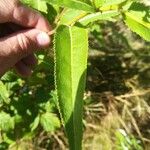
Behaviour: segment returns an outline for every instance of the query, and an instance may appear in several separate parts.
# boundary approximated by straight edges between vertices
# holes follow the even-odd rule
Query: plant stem
[[[47,33],[50,37],[52,35],[55,34],[56,30],[56,29],[53,30]]]

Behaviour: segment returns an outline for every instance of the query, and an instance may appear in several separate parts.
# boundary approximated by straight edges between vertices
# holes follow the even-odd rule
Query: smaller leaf
[[[89,12],[94,12],[94,8],[88,4],[85,3],[77,0],[42,0],[45,1],[50,4],[57,5],[61,7],[65,7],[74,9],[81,10]]]
[[[10,82],[15,82],[13,81],[17,80],[17,75],[10,71],[6,73],[6,74],[1,77],[1,81]]]
[[[102,12],[104,13],[99,12],[91,14],[88,15],[79,20],[79,23],[84,26],[87,26],[89,23],[100,20],[111,20],[113,16],[114,18],[115,16],[119,15],[119,12],[116,10],[114,10],[112,11]]]
[[[126,1],[127,0],[102,0],[101,4],[102,2],[102,7],[110,6],[113,5],[117,5],[122,3]]]
[[[14,118],[12,117],[8,114],[4,112],[0,112],[0,130],[7,132],[8,131],[11,129],[14,129],[15,121],[14,123]]]
[[[128,9],[124,14],[124,20],[126,24],[131,30],[139,35],[143,38],[148,41],[150,41],[150,6],[147,6],[142,3],[136,2],[132,2],[134,3],[129,3],[129,7],[127,7]]]
[[[41,0],[21,0],[22,2],[37,10],[42,12],[47,13],[47,7],[46,2],[45,2]]]
[[[31,131],[34,131],[38,126],[40,122],[40,119],[39,114],[35,119],[33,123],[31,125]]]
[[[65,11],[60,19],[59,24],[69,25],[74,23],[87,14],[85,11],[80,10],[66,9],[66,11]]]
[[[128,12],[125,13],[125,19],[124,17],[125,22],[127,25],[131,30],[139,35],[143,38],[148,41],[150,41],[150,23],[146,22],[145,22],[142,20],[140,20],[135,16]]]
[[[47,12],[46,17],[51,24],[53,24],[54,21],[55,23],[55,19],[57,15],[57,9],[54,8],[56,7],[51,6],[53,5],[47,4]]]
[[[104,0],[94,0],[94,4],[97,9],[98,7],[99,9],[100,5],[101,7],[104,2]]]
[[[9,103],[10,101],[9,96],[9,92],[8,92],[6,87],[4,83],[1,81],[0,82],[0,99],[6,103]]]
[[[41,115],[40,122],[40,123],[45,131],[50,132],[55,131],[55,129],[60,127],[60,120],[59,119],[55,114],[46,112],[46,113]]]

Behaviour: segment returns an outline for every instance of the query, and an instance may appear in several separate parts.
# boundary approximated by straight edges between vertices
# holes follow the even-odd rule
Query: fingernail
[[[50,38],[47,33],[43,32],[41,34],[40,32],[37,36],[37,41],[39,45],[39,46],[44,47],[48,46],[50,43]]]

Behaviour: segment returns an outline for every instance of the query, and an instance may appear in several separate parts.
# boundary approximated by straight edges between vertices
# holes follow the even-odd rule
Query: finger
[[[3,38],[0,39],[0,54],[1,58],[0,61],[2,61],[2,60],[6,62],[4,66],[1,66],[0,70],[2,70],[6,71],[10,68],[14,66],[18,61],[27,56],[31,54],[35,51],[39,49],[44,48],[49,46],[50,40],[49,36],[44,32],[39,31],[39,30],[34,29],[32,30],[28,30],[21,32],[13,34],[11,36]]]
[[[23,63],[31,68],[33,68],[36,64],[37,66],[37,62],[38,62],[35,56],[33,55],[35,54],[30,54],[32,55],[29,55],[21,60]]]
[[[51,28],[47,20],[38,12],[21,4],[17,5],[16,6],[14,9],[13,14],[11,20],[13,22],[20,25],[25,27],[34,28],[45,31],[46,32],[52,31],[51,30]]]
[[[33,29],[31,30],[26,30],[21,32],[15,33],[10,36],[5,37],[0,39],[0,52],[3,53],[1,52],[8,53],[5,55],[9,55],[9,54],[18,56],[23,57],[33,53],[35,50],[48,47],[50,43],[50,39],[47,33],[39,31],[40,30]]]
[[[47,20],[39,13],[32,9],[27,7],[22,4],[21,4],[19,0],[0,0],[0,23],[13,22],[20,25],[25,27],[34,28],[42,30],[46,32],[48,32],[52,29],[51,28]]]
[[[19,0],[0,0],[0,23],[5,23],[10,21],[11,20],[14,9],[16,7],[19,5],[20,5],[20,4]]]
[[[32,71],[30,67],[29,67],[21,61],[19,62],[15,65],[15,69],[17,73],[24,77],[27,77],[31,75],[32,73]]]

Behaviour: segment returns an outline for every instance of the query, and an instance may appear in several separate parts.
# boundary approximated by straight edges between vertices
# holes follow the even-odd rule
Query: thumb
[[[20,32],[13,34],[10,36],[3,38],[0,39],[0,51],[6,51],[4,52],[8,54],[6,55],[18,55],[19,57],[23,57],[34,52],[35,50],[48,47],[48,46],[50,43],[50,38],[47,33],[41,31],[36,29],[31,29],[33,30],[28,30]]]
[[[47,33],[41,31],[36,29],[30,29],[32,30],[28,30],[16,33],[11,35],[12,36],[5,37],[0,39],[0,65],[3,66],[0,70],[0,75],[3,71],[5,72],[12,67],[20,60],[28,55],[32,54],[35,51],[39,49],[46,48],[50,43],[50,38]]]

